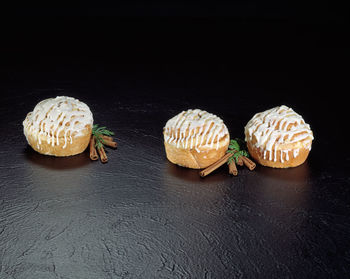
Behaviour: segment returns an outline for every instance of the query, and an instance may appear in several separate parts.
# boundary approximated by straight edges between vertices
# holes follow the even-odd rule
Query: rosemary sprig
[[[113,136],[114,134],[115,133],[109,130],[104,126],[100,127],[99,126],[98,124],[94,124],[92,130],[92,135],[95,136],[95,142],[96,140],[95,147],[98,148],[102,148],[105,142],[103,138],[102,137],[103,135],[108,136]]]
[[[245,150],[240,147],[244,145],[244,141],[238,138],[234,138],[236,139],[231,140],[229,145],[228,148],[227,153],[233,153],[234,155],[229,158],[227,163],[229,166],[233,160],[237,163],[238,158],[242,156],[249,157],[249,153]]]

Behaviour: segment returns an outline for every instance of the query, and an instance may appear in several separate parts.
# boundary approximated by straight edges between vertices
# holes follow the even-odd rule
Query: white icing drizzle
[[[292,109],[284,105],[277,107],[255,114],[245,127],[245,140],[252,142],[254,137],[255,146],[264,150],[263,157],[265,160],[268,152],[270,161],[277,161],[278,145],[281,144],[286,144],[298,142],[302,142],[303,146],[311,151],[311,145],[313,138],[313,134],[308,123],[307,125],[303,118]],[[289,152],[292,150],[280,150],[280,160],[282,163],[289,160]],[[299,153],[299,149],[294,149],[292,153],[293,157],[297,157]]]
[[[213,148],[215,143],[216,150],[219,148],[220,140],[228,134],[228,130],[222,119],[221,119],[215,115],[199,109],[190,109],[186,111],[183,111],[168,121],[164,128],[164,140],[168,143],[175,143],[177,147],[183,146],[185,148],[195,149],[198,152],[200,152],[199,147],[206,146]]]
[[[293,154],[294,158],[298,156],[299,152],[299,149],[294,149]]]
[[[86,128],[86,125],[93,125],[93,116],[88,106],[84,103],[72,97],[58,96],[55,98],[50,98],[42,101],[37,104],[32,112],[29,113],[23,123],[24,127],[34,134],[38,134],[38,149],[42,143],[40,135],[45,135],[47,138],[47,143],[53,146],[61,144],[59,140],[62,135],[61,132],[63,132],[64,142],[63,148],[66,148],[68,141],[71,145],[73,142],[73,138],[82,135],[82,131]]]

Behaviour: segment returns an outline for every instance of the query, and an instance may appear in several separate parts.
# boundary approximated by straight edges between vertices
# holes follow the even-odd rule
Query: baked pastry
[[[84,151],[88,145],[91,136],[93,121],[93,116],[88,106],[84,103],[71,97],[59,96],[58,97],[46,99],[38,103],[35,107],[33,111],[28,113],[23,123],[24,129],[24,133],[29,144],[33,149],[42,154],[57,156],[68,156],[78,154]]]
[[[166,153],[168,160],[175,164],[185,167],[196,169],[205,168],[218,160],[226,153],[230,139],[228,130],[222,119],[212,114],[202,110],[196,109],[194,110],[190,109],[180,113],[168,121],[165,126],[163,131],[164,137],[164,142]]]
[[[313,135],[309,125],[305,123],[304,119],[292,109],[283,105],[265,111],[260,113],[255,114],[245,127],[245,139],[247,143],[247,147],[250,154],[256,161],[262,165],[277,168],[282,168],[295,167],[303,163],[307,158],[312,145]]]

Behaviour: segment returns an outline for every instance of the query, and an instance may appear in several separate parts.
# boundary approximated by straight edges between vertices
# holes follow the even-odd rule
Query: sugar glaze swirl
[[[55,98],[46,99],[38,103],[32,112],[29,113],[23,123],[24,128],[31,132],[38,134],[38,145],[41,145],[41,135],[46,136],[48,144],[54,145],[60,145],[60,138],[64,137],[64,143],[63,148],[67,147],[67,142],[73,143],[73,138],[80,135],[87,125],[93,125],[93,116],[88,106],[84,103],[72,97],[58,96]]]
[[[301,142],[300,146],[310,150],[313,138],[313,134],[309,124],[305,123],[304,119],[292,109],[284,105],[283,105],[255,114],[245,127],[245,140],[251,142],[256,147],[264,151],[264,159],[266,159],[268,152],[268,160],[277,162],[277,154],[278,148],[285,147],[280,150],[280,160],[282,163],[289,160],[289,152],[292,150],[287,146],[297,142]],[[299,148],[293,149],[292,154],[294,158],[298,156]]]
[[[212,148],[215,146],[216,150],[219,148],[220,140],[228,134],[228,130],[222,119],[215,115],[199,109],[183,111],[168,121],[164,128],[164,138],[165,142],[175,144],[178,149],[180,147],[194,149],[198,152],[200,152],[199,148],[205,146]]]

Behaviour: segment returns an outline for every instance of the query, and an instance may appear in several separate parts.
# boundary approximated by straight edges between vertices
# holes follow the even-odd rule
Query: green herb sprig
[[[102,148],[105,142],[102,136],[113,136],[114,134],[115,133],[109,130],[104,126],[100,127],[99,126],[98,124],[94,124],[92,130],[92,135],[95,136],[95,147],[98,148]]]
[[[242,147],[240,146],[244,146],[244,142],[242,139],[236,138],[232,140],[231,139],[228,148],[227,153],[233,153],[234,155],[229,158],[227,163],[229,166],[233,160],[237,163],[238,158],[242,156],[249,157],[249,153],[245,150],[240,148]]]

